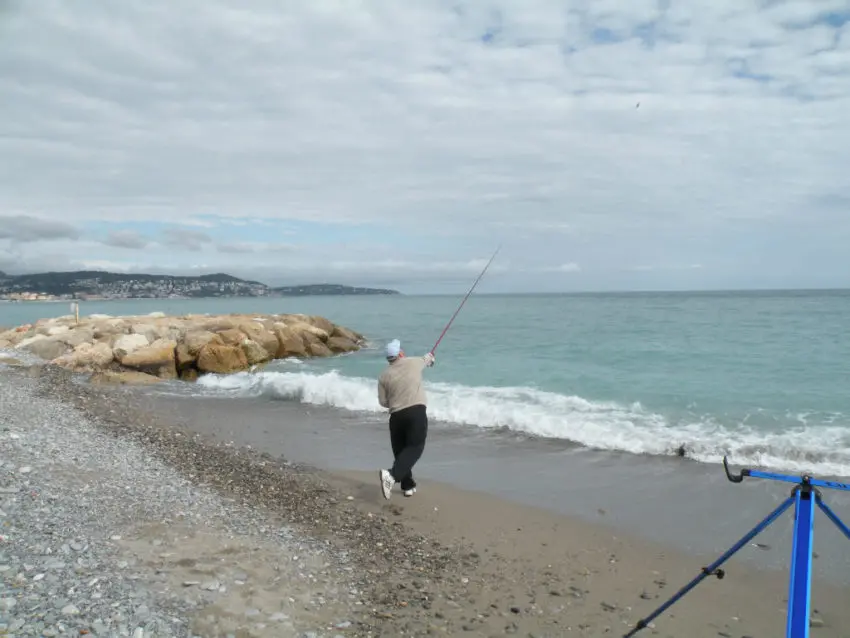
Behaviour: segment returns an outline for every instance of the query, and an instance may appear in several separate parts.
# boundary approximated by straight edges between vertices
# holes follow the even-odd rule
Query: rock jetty
[[[290,358],[326,357],[359,350],[366,340],[363,335],[322,317],[299,314],[244,314],[167,316],[159,311],[148,315],[116,317],[96,314],[76,320],[74,316],[45,319],[0,333],[0,349],[9,348],[30,353],[55,365],[78,372],[92,373],[91,381],[98,383],[154,383],[166,379],[194,380],[206,373],[227,374],[244,370],[275,359]]]

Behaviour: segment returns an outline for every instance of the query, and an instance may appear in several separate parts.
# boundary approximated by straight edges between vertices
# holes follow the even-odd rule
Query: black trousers
[[[392,449],[395,461],[390,472],[395,480],[399,482],[402,490],[413,489],[416,485],[412,473],[412,468],[420,458],[424,451],[427,436],[428,422],[426,410],[426,406],[419,404],[402,409],[390,415],[389,426]]]

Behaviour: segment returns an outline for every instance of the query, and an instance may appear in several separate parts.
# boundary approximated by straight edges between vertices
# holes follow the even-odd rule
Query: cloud
[[[490,285],[528,289],[850,285],[850,185],[845,178],[850,168],[850,13],[845,0],[705,3],[597,0],[460,3],[443,0],[356,4],[211,1],[190,7],[162,0],[74,4],[46,0],[6,4],[0,26],[0,156],[14,158],[0,167],[0,263],[33,270],[78,263],[78,258],[196,272],[200,266],[326,280],[343,276],[362,284],[390,278],[410,290],[463,289],[475,263],[504,243]],[[566,255],[580,270],[557,270]],[[656,266],[699,263],[699,269]]]
[[[572,262],[567,262],[569,263],[564,263],[556,267],[555,270],[556,272],[567,273],[573,273],[580,272],[581,268],[579,264]]]
[[[120,248],[139,249],[146,247],[150,243],[149,239],[134,231],[110,231],[107,236],[102,242],[106,245]]]
[[[198,252],[203,250],[205,244],[212,242],[212,238],[208,233],[201,231],[197,231],[184,228],[167,228],[162,231],[162,237],[161,244],[169,248],[173,248],[191,252]]]
[[[64,239],[75,239],[79,236],[77,229],[72,225],[56,220],[26,215],[0,215],[0,239],[4,239],[23,243]]]

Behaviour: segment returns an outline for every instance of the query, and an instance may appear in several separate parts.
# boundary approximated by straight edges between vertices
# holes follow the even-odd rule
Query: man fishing
[[[406,498],[416,493],[416,483],[413,478],[412,469],[424,451],[428,426],[425,391],[422,387],[422,370],[435,364],[435,356],[430,352],[420,357],[406,357],[399,340],[394,338],[386,347],[387,366],[378,379],[378,399],[381,406],[389,410],[389,429],[394,462],[392,469],[379,469],[379,478],[384,498],[389,500],[394,486],[398,482]]]

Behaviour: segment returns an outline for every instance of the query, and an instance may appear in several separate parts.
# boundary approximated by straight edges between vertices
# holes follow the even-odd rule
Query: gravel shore
[[[416,620],[417,611],[428,607],[428,586],[450,567],[458,568],[473,560],[421,537],[413,537],[382,515],[360,511],[343,496],[334,492],[318,473],[254,453],[204,441],[169,424],[159,424],[148,414],[119,399],[122,389],[85,386],[67,372],[48,365],[0,370],[0,507],[4,524],[0,556],[4,584],[0,593],[0,629],[17,636],[205,636],[394,636],[427,634],[428,626]]]
[[[328,543],[307,540],[264,511],[222,496],[213,489],[191,481],[131,439],[109,435],[79,411],[56,399],[36,392],[33,379],[3,372],[0,388],[0,505],[3,524],[0,548],[0,571],[3,575],[0,602],[0,631],[19,636],[77,636],[89,633],[100,636],[333,636],[334,623],[344,629],[352,625],[349,613],[362,603],[347,556],[329,549]],[[55,395],[56,379],[49,386]]]

